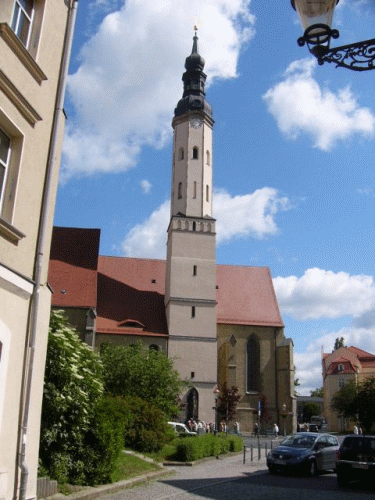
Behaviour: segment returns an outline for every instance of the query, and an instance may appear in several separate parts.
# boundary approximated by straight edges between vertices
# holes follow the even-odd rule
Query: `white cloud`
[[[251,236],[259,238],[275,234],[279,230],[274,219],[278,211],[290,208],[289,199],[280,196],[277,190],[266,187],[253,193],[233,197],[224,190],[215,190],[213,199],[214,215],[218,220],[217,225],[217,244],[224,243],[236,238],[245,238]],[[166,201],[152,213],[146,221],[136,226],[129,231],[121,245],[123,251],[126,256],[133,256],[153,258],[166,258],[166,233],[170,217],[170,202]]]
[[[302,132],[312,137],[314,146],[324,151],[330,151],[338,141],[346,140],[357,134],[367,138],[374,138],[375,126],[375,114],[367,108],[360,106],[348,86],[334,93],[327,87],[321,88],[313,76],[314,69],[317,63],[314,59],[304,59],[296,61],[289,65],[284,75],[284,79],[266,92],[263,97],[269,111],[275,119],[280,130],[291,139],[296,139]]]
[[[162,147],[171,133],[170,124],[174,107],[182,95],[181,76],[184,70],[184,62],[192,47],[193,26],[197,18],[201,28],[199,44],[201,55],[208,54],[205,69],[209,82],[219,78],[233,78],[237,76],[237,63],[241,49],[253,35],[254,18],[250,13],[250,0],[162,0],[127,0],[120,9],[106,15],[96,32],[81,49],[79,69],[68,79],[68,92],[74,111],[66,136],[62,166],[62,176],[65,181],[74,176],[91,175],[98,172],[126,170],[135,165],[142,146]],[[96,7],[113,8],[116,2],[96,1]]]
[[[140,185],[144,194],[149,194],[151,192],[152,184],[152,183],[145,179],[145,180],[140,181]]]
[[[360,317],[375,307],[375,289],[373,277],[364,275],[351,276],[345,272],[333,272],[314,268],[306,270],[303,276],[299,278],[295,276],[283,277],[277,277],[273,281],[278,302],[282,313],[302,321],[310,319],[328,318],[332,319],[347,316]]]
[[[306,350],[302,352],[295,353],[294,358],[296,369],[296,376],[299,380],[301,385],[296,389],[299,394],[304,395],[310,395],[310,391],[323,385],[322,374],[321,355],[322,347],[324,352],[331,352],[336,338],[343,337],[347,346],[355,346],[368,352],[375,353],[375,325],[371,328],[357,328],[353,326],[349,326],[341,329],[335,332],[326,333],[318,337],[307,345]]]

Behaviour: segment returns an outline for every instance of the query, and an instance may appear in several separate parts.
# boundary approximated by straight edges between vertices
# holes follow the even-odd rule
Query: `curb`
[[[105,485],[101,485],[96,487],[86,487],[78,492],[70,495],[57,494],[47,498],[49,500],[87,500],[94,499],[102,495],[116,492],[134,485],[138,483],[146,482],[163,476],[171,474],[172,470],[171,469],[167,471],[163,470],[149,473],[129,479]]]

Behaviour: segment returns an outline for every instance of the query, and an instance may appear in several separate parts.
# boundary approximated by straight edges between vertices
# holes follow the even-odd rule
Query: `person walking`
[[[274,434],[276,439],[278,438],[279,430],[279,428],[277,424],[275,422],[273,427],[274,427],[273,431],[274,429]]]

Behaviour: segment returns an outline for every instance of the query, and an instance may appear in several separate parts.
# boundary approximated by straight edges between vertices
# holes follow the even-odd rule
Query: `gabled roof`
[[[284,327],[283,323],[279,310],[269,269],[265,267],[231,266],[226,265],[217,265],[217,322],[224,324],[250,324],[256,326],[261,326]]]
[[[54,292],[52,296],[52,305],[55,307],[72,307],[95,308],[97,301],[97,272],[100,237],[100,229],[89,229],[58,227],[54,227],[52,237],[49,269],[48,280]]]
[[[375,361],[375,356],[372,354],[353,346],[350,346],[348,349],[354,353],[358,358],[361,362],[366,361]]]
[[[70,307],[96,307],[97,311],[96,329],[98,333],[105,333],[143,335],[168,335],[164,301],[166,262],[162,260],[102,256],[98,256],[100,231],[96,229],[55,228],[52,245],[49,281],[54,290],[52,301],[53,306]],[[223,324],[232,324],[277,327],[283,327],[269,269],[254,267],[217,265],[217,322]]]

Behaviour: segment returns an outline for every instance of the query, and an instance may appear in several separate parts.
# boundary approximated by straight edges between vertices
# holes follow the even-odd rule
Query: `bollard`
[[[246,446],[244,446],[243,449],[243,464],[245,464],[246,460]]]
[[[268,451],[268,447],[266,442],[265,444],[265,457],[267,457]]]
[[[251,444],[251,463],[253,460],[253,444]]]
[[[259,442],[258,447],[258,462],[261,458],[261,446]]]

